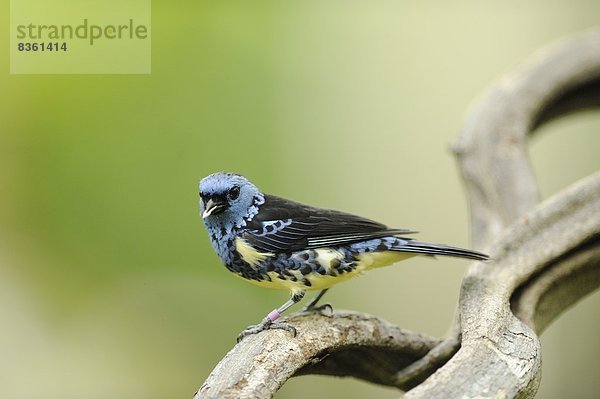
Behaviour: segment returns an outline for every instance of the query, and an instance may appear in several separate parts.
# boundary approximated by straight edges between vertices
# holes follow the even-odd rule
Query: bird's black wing
[[[248,224],[242,237],[252,246],[258,250],[278,253],[307,249],[342,245],[387,236],[416,233],[415,231],[400,229],[391,229],[380,223],[364,218],[343,212],[313,207],[271,195],[265,195],[265,202],[258,213]]]

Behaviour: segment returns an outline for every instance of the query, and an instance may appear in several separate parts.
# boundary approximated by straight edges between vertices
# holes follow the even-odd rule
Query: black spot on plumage
[[[303,261],[308,261],[309,257],[309,254],[305,252],[304,252],[299,255],[300,259],[305,260]]]
[[[333,259],[332,259],[330,263],[330,267],[336,268],[340,268],[339,267],[341,263],[339,259],[335,258]]]
[[[307,265],[304,265],[300,270],[300,273],[301,271],[302,275],[306,275],[310,273],[312,270],[312,268]]]
[[[377,247],[376,249],[379,251],[385,251],[389,249],[387,245],[382,241]]]
[[[303,282],[304,285],[308,287],[311,287],[312,285],[312,284],[308,279],[304,279]]]
[[[291,297],[292,301],[296,303],[300,301],[304,296],[305,295],[304,292],[299,293],[295,294]]]
[[[317,270],[315,271],[321,275],[325,275],[327,273],[326,269],[321,266],[320,266],[316,269]]]
[[[271,272],[275,270],[275,267],[273,263],[272,262],[268,262],[266,266],[266,270],[267,272]]]
[[[217,238],[216,233],[213,232],[211,235],[211,237],[213,241],[217,241]]]
[[[294,281],[292,282],[296,282],[298,280],[296,276],[292,275],[290,275],[289,280]]]
[[[227,235],[227,230],[224,226],[222,227],[221,228],[221,235],[223,236]]]
[[[277,278],[282,280],[286,280],[286,278],[281,274],[280,273],[277,277]]]

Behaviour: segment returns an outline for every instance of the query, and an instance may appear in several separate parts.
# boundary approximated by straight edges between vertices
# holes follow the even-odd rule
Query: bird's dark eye
[[[232,200],[236,200],[239,196],[240,192],[240,190],[239,186],[233,186],[229,191],[229,195]]]

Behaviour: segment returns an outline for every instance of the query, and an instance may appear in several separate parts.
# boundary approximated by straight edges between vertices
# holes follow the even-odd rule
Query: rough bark
[[[491,247],[492,262],[478,263],[470,268],[463,282],[459,305],[460,322],[462,334],[461,347],[451,359],[422,384],[407,393],[405,398],[492,397],[532,397],[538,389],[541,363],[540,347],[537,333],[545,324],[535,322],[535,318],[517,319],[510,307],[520,309],[537,309],[549,286],[556,283],[571,300],[567,302],[553,301],[555,312],[541,317],[547,322],[590,290],[583,291],[572,283],[587,278],[598,286],[600,271],[597,261],[600,246],[600,172],[597,172],[527,213],[504,231],[501,238]],[[591,259],[595,252],[596,263],[585,263],[582,259]],[[569,275],[556,270],[569,270]]]
[[[395,372],[423,356],[438,343],[438,339],[404,330],[378,318],[364,314],[342,311],[336,311],[332,318],[313,313],[295,315],[288,318],[298,328],[298,336],[291,340],[288,331],[276,330],[247,337],[224,357],[199,390],[197,397],[208,398],[236,398],[271,397],[291,376],[313,373],[342,376],[353,376],[386,385],[393,385]]]
[[[285,332],[274,330],[246,338],[232,349],[213,371],[197,393],[195,398],[269,398],[288,379],[295,375],[318,374],[354,377],[407,390],[405,398],[488,397],[500,398],[533,397],[539,384],[541,352],[538,335],[562,312],[600,284],[600,171],[585,178],[540,204],[537,185],[527,157],[527,140],[533,129],[553,117],[600,104],[597,88],[600,81],[600,30],[593,30],[580,35],[564,39],[540,51],[493,87],[474,110],[455,146],[470,205],[473,240],[476,248],[485,248],[492,255],[492,261],[472,263],[463,281],[456,317],[450,337],[443,341],[401,329],[373,316],[337,310],[331,318],[320,315],[294,315],[289,318],[298,329],[298,336],[291,340]]]

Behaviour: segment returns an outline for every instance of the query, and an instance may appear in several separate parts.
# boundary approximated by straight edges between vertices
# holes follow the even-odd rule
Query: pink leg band
[[[273,322],[277,320],[280,316],[280,314],[276,308],[275,310],[271,311],[267,316],[267,318]]]

